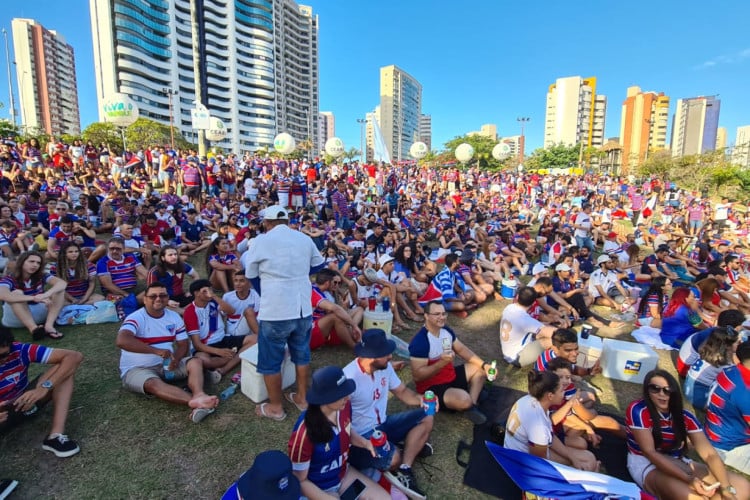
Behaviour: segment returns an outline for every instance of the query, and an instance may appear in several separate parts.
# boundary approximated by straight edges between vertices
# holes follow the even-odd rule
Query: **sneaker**
[[[66,458],[77,454],[80,450],[80,448],[76,442],[69,439],[66,435],[58,434],[55,436],[47,439],[43,441],[42,449],[53,453],[60,458]]]
[[[3,500],[7,498],[19,484],[18,481],[9,479],[2,479],[0,482],[0,500]]]
[[[470,409],[464,412],[464,416],[468,419],[475,425],[479,425],[483,424],[487,421],[487,417],[475,406]]]
[[[417,456],[419,458],[424,458],[432,456],[434,454],[434,450],[433,447],[430,442],[426,442],[420,451]]]
[[[220,382],[222,378],[222,374],[217,370],[210,370],[208,371],[207,372],[208,378],[211,384],[216,385]]]
[[[426,500],[426,496],[422,490],[418,486],[411,468],[407,469],[399,469],[393,472],[388,471],[384,473],[385,476],[393,486],[400,490],[410,498],[414,500]]]

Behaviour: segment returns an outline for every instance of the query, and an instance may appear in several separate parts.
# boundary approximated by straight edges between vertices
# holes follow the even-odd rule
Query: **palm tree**
[[[345,151],[343,156],[344,158],[347,162],[351,162],[354,158],[358,158],[361,157],[361,151],[356,148],[352,147]]]

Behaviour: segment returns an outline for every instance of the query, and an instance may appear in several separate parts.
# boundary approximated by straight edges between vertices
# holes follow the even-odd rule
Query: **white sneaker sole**
[[[46,451],[52,452],[53,454],[59,458],[67,458],[72,456],[80,452],[80,447],[76,447],[75,449],[64,452],[59,451],[52,447],[46,445],[42,445],[42,449]]]

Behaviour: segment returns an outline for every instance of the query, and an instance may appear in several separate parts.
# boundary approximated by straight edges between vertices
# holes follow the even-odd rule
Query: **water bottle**
[[[231,383],[224,391],[220,393],[220,400],[224,401],[228,399],[235,394],[238,384],[236,383]]]
[[[487,373],[487,380],[490,382],[494,382],[497,376],[497,361],[493,360],[490,365],[490,367]]]
[[[428,390],[424,394],[422,399],[426,415],[428,416],[435,415],[437,406],[437,398],[433,391]]]
[[[375,430],[371,436],[370,440],[375,450],[378,457],[381,458],[387,457],[390,450],[390,444],[385,433],[379,430]]]
[[[175,377],[175,375],[174,371],[169,370],[169,368],[171,361],[171,357],[168,357],[163,359],[163,364],[162,362],[163,369],[163,373],[165,380],[172,381]]]

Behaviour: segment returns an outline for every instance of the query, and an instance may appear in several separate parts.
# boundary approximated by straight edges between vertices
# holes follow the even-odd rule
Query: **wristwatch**
[[[723,486],[720,488],[722,492],[724,492],[728,493],[732,495],[736,495],[737,493],[736,489],[730,484],[729,486],[723,487]]]
[[[51,391],[53,387],[53,385],[52,381],[48,380],[45,380],[41,385],[41,387],[47,390],[49,390]]]

